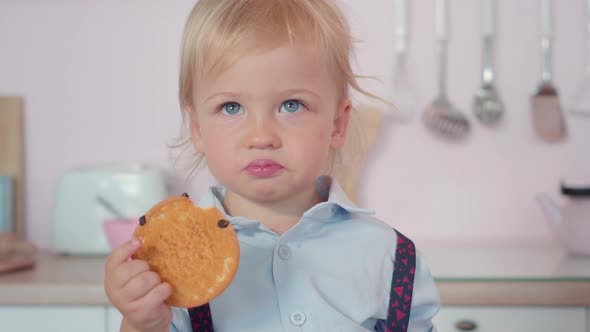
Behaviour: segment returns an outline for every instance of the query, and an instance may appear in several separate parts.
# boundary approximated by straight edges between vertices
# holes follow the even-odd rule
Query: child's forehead
[[[259,34],[255,34],[247,38],[223,45],[223,47],[208,48],[206,52],[199,52],[202,56],[201,60],[202,68],[198,68],[201,74],[218,74],[230,67],[242,59],[253,56],[270,53],[282,48],[289,48],[293,52],[300,54],[310,55],[322,61],[327,61],[328,53],[317,38],[307,35],[303,35],[295,39],[290,39],[269,35]]]
[[[265,48],[257,49],[239,56],[227,58],[201,76],[197,78],[197,94],[201,95],[222,89],[233,88],[241,90],[270,93],[274,91],[281,91],[302,89],[319,90],[333,89],[337,85],[319,49],[312,44],[283,43],[282,45],[269,49]]]
[[[267,75],[275,73],[267,71],[271,69],[275,71],[296,70],[296,73],[303,75],[315,75],[320,70],[326,71],[331,75],[329,61],[326,52],[314,42],[309,40],[298,40],[296,41],[277,41],[266,43],[257,43],[236,45],[233,47],[228,47],[228,51],[224,52],[219,50],[215,52],[211,52],[203,58],[202,67],[194,78],[198,80],[203,79],[214,79],[230,71],[237,71],[236,68],[239,68],[241,72],[247,71],[252,75],[258,76],[256,70],[260,71],[260,75]]]

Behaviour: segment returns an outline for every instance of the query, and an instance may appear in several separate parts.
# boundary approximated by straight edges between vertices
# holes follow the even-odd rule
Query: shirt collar
[[[316,181],[316,189],[319,194],[325,201],[317,204],[305,212],[302,216],[320,220],[329,221],[335,219],[345,213],[371,215],[375,214],[374,210],[357,207],[348,197],[345,192],[339,184],[329,176],[320,176]],[[247,227],[258,226],[260,222],[236,216],[229,216],[222,204],[225,196],[226,190],[223,186],[211,186],[198,203],[199,207],[216,207],[231,223],[234,227],[238,229]]]
[[[350,200],[347,195],[338,182],[334,180],[329,176],[320,176],[316,182],[316,190],[325,201],[316,205],[304,213],[304,216],[311,217],[315,219],[330,220],[337,216],[343,211],[348,213],[355,214],[374,215],[375,211],[359,207]]]
[[[257,227],[261,224],[258,221],[252,220],[246,218],[230,216],[226,211],[223,205],[223,201],[225,196],[226,191],[223,186],[211,186],[207,191],[201,198],[197,206],[204,208],[209,207],[214,207],[218,209],[232,225],[236,230],[252,227]]]

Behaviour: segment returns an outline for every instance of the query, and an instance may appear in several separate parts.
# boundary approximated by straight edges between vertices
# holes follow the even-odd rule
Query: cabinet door
[[[107,332],[119,332],[120,326],[122,320],[122,316],[118,310],[114,307],[112,306],[108,306],[107,309]]]
[[[482,332],[496,332],[500,331],[513,332],[553,332],[558,331],[579,332],[586,331],[586,315],[585,308],[578,307],[476,307],[449,306],[451,307],[443,307],[433,321],[440,332],[461,332],[465,331]]]
[[[0,306],[0,319],[1,325],[0,330],[9,332],[18,331],[40,331],[63,332],[105,332],[105,311],[104,306]]]

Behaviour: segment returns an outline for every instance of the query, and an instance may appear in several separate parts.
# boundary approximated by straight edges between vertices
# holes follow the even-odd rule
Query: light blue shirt
[[[239,217],[227,216],[222,203],[225,193],[223,187],[211,187],[199,203],[200,207],[214,206],[224,213],[236,231],[240,244],[240,261],[238,271],[230,286],[210,304],[215,332],[232,331],[384,331],[387,312],[396,246],[396,233],[390,226],[373,216],[373,211],[357,207],[347,197],[339,185],[328,177],[320,177],[318,181],[318,191],[326,200],[305,212],[297,224],[280,236],[258,221]],[[431,321],[439,309],[439,297],[434,281],[424,260],[418,251],[416,259],[416,267],[409,332],[436,331]],[[192,332],[188,311],[182,308],[173,308],[173,318],[170,331]]]

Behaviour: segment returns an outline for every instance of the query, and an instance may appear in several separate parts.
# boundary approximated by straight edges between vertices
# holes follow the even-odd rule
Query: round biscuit
[[[233,228],[220,211],[213,207],[204,209],[196,207],[187,196],[170,198],[161,202],[148,211],[133,234],[143,244],[132,258],[146,260],[151,269],[159,274],[163,282],[168,282],[172,287],[173,293],[165,302],[172,306],[188,308],[200,306],[211,301],[227,288],[236,274],[239,263],[239,243]]]

